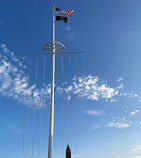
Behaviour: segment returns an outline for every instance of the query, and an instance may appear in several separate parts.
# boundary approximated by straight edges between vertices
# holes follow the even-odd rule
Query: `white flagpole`
[[[48,151],[48,158],[52,158],[53,156],[52,157],[53,153],[53,136],[54,120],[54,89],[55,73],[55,19],[56,21],[55,16],[55,5],[53,5],[53,47],[52,62],[52,80],[51,93],[51,97],[50,112],[50,121],[49,132],[49,136]]]

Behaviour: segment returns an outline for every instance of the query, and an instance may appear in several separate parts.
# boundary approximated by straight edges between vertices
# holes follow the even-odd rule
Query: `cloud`
[[[48,98],[50,97],[51,89],[51,84],[45,85],[45,89],[41,88],[40,89],[36,87],[36,84],[33,84],[28,87],[28,76],[24,73],[27,68],[27,66],[22,63],[14,54],[14,53],[9,50],[6,46],[5,44],[1,44],[0,47],[1,51],[0,58],[1,59],[0,64],[0,95],[8,97],[13,97],[20,102],[27,104],[27,98],[29,98],[29,101],[30,105],[36,104],[37,105],[42,106],[42,105],[45,101],[44,102],[44,98]],[[100,81],[98,77],[90,75],[83,77],[77,77],[75,76],[72,80],[72,84],[68,86],[68,83],[65,83],[64,91],[66,92],[66,99],[70,99],[72,95],[75,95],[79,97],[83,97],[87,99],[96,100],[100,99],[105,99],[111,98],[117,95],[119,90],[115,90],[115,89],[108,86]],[[61,95],[63,90],[61,87],[57,86],[56,85],[57,93],[56,97],[57,96]]]
[[[121,129],[130,127],[130,124],[117,122],[110,122],[112,123],[108,124],[108,127],[113,127],[120,128]]]
[[[120,82],[124,80],[123,79],[121,76],[120,78],[118,78],[116,82]]]
[[[71,29],[70,25],[67,26],[62,29],[65,31],[70,31]]]
[[[112,102],[117,102],[119,100],[113,99],[109,100]]]
[[[44,97],[45,98],[49,99],[51,91],[51,85],[49,84],[44,86],[44,90],[43,88],[38,88],[37,89],[36,84],[33,84],[28,87],[28,77],[25,71],[25,69],[27,73],[27,66],[20,61],[15,55],[14,53],[9,50],[5,44],[1,44],[0,47],[0,53],[1,51],[0,57],[1,61],[0,62],[0,95],[8,97],[12,97],[21,102],[25,104],[27,104],[27,98],[29,98],[29,101],[30,105],[37,104],[35,105],[43,106],[44,102],[45,102]],[[83,98],[91,100],[96,100],[103,99],[108,100],[112,102],[118,100],[115,98],[119,93],[121,86],[115,87],[111,87],[105,82],[100,79],[96,76],[91,75],[87,75],[83,77],[79,76],[74,76],[69,85],[66,81],[63,85],[64,89],[60,86],[56,85],[56,97],[60,97],[63,91],[65,92],[65,98],[68,99],[72,98],[73,96],[74,95],[80,98],[84,97]]]
[[[111,122],[107,124],[107,128],[108,127],[112,128],[113,127],[121,129],[128,128],[132,125],[132,121],[127,120],[126,117],[120,117],[122,118],[118,117],[113,117]]]
[[[43,88],[37,89],[35,84],[31,85],[28,88],[28,78],[24,71],[27,68],[25,64],[24,66],[21,61],[14,55],[14,53],[9,50],[8,49],[5,44],[1,44],[0,47],[1,51],[0,58],[0,95],[7,97],[12,97],[22,103],[27,104],[28,101],[30,105],[30,106],[34,104],[38,105],[39,106],[43,106],[45,101],[43,97],[49,98],[50,94],[50,85],[45,85],[45,86],[44,90]]]
[[[74,38],[76,34],[76,32],[74,31],[70,33],[68,33],[67,38],[69,41],[73,41]]]
[[[8,126],[8,130],[9,128],[12,132],[21,133],[25,131],[21,128],[22,127],[17,126]]]
[[[108,99],[110,99],[118,95],[119,91],[119,89],[108,86],[107,83],[105,83],[96,76],[88,75],[87,76],[81,77],[77,77],[75,76],[72,80],[72,85],[71,85],[66,88],[65,87],[65,92],[68,93],[72,93],[76,95],[77,97],[81,97],[91,100]]]
[[[136,111],[131,112],[131,115],[134,115],[140,111],[138,110],[134,110]]]
[[[96,116],[100,116],[106,114],[102,111],[100,111],[88,110],[89,111],[85,111],[85,113],[91,115]]]
[[[19,60],[13,52],[9,50],[5,44],[1,44],[0,47],[0,95],[3,96],[7,97],[11,97],[22,103],[27,104],[27,98],[29,99],[28,102],[29,102],[31,106],[35,104],[41,107],[42,107],[47,100],[45,99],[49,100],[51,92],[51,84],[45,85],[43,89],[43,87],[37,88],[35,83],[28,86],[27,65],[23,64],[24,63]],[[141,100],[141,97],[135,93],[131,92],[132,93],[126,93],[122,90],[124,86],[120,83],[117,87],[117,83],[116,82],[116,86],[110,86],[109,84],[98,77],[98,76],[91,75],[79,76],[74,76],[68,85],[67,81],[63,83],[63,88],[60,86],[56,84],[55,89],[56,87],[56,97],[60,97],[64,91],[64,98],[69,99],[74,97],[72,96],[75,96],[79,98],[82,98],[96,101],[104,99],[106,101],[114,102],[118,100],[120,96],[131,98],[137,98]],[[124,80],[120,78],[116,81],[119,81]]]
[[[127,97],[126,96],[129,98],[139,98],[140,100],[141,97],[137,94],[132,92],[130,93],[123,92],[125,93],[120,93],[120,97],[121,96]]]
[[[67,40],[72,41],[73,41],[74,37],[75,39],[76,31],[71,31],[71,26],[69,25],[62,28],[64,29],[62,30],[66,31],[67,37],[66,35],[67,39]]]
[[[124,97],[125,99],[125,97],[129,99],[134,99],[140,102],[141,102],[141,95],[138,94],[134,92],[126,92],[122,91],[121,93],[120,91],[119,97]]]
[[[124,88],[123,84],[121,84],[116,88],[119,89],[123,89]]]
[[[103,81],[96,76],[90,75],[88,75],[83,77],[77,76],[73,77],[71,83],[65,83],[63,84],[64,90],[63,88],[58,86],[56,87],[57,91],[58,94],[61,95],[63,91],[65,92],[66,96],[72,96],[74,95],[80,98],[84,98],[90,100],[94,100],[105,99],[106,101],[110,100],[108,101],[114,102],[119,101],[114,97],[118,96],[119,92],[120,91],[119,86],[114,88],[107,85],[107,83]]]
[[[64,90],[66,93],[71,92],[73,87],[72,86],[72,85],[64,89]]]
[[[100,125],[96,125],[91,127],[95,130],[102,128],[103,126]]]
[[[131,149],[131,152],[141,152],[141,145],[137,146],[135,148]]]

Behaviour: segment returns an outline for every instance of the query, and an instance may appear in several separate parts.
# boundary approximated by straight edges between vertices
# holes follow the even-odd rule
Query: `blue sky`
[[[42,48],[48,42],[52,40],[52,7],[54,3],[59,8],[69,11],[74,9],[75,11],[69,18],[66,24],[62,21],[56,22],[56,40],[64,44],[66,51],[73,51],[86,50],[85,55],[81,54],[62,55],[56,55],[55,99],[54,145],[53,154],[55,158],[59,157],[63,158],[67,143],[69,143],[72,151],[73,158],[81,157],[82,158],[88,157],[89,158],[141,158],[141,83],[141,48],[140,44],[141,38],[141,1],[137,0],[130,0],[126,1],[120,0],[109,0],[77,1],[73,0],[47,1],[29,1],[25,0],[15,1],[6,0],[1,2],[0,9],[0,108],[0,155],[4,158],[25,158],[32,157],[32,148],[33,150],[33,157],[39,157],[46,158],[48,150],[49,113],[50,97],[51,69],[52,60],[51,55],[20,56],[20,52],[43,52]],[[35,115],[33,147],[32,146],[33,126],[34,106],[35,104]],[[37,81],[36,78],[36,66],[37,68]],[[69,131],[67,138],[67,126]],[[27,126],[27,115],[29,123]],[[70,68],[69,65],[69,57],[70,59]],[[63,65],[63,74],[62,71],[62,63]]]

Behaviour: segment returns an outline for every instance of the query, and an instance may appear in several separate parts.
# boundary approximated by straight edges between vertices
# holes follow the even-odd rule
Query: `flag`
[[[68,18],[63,16],[56,16],[56,21],[64,20],[65,24],[67,22]]]
[[[68,17],[75,11],[73,10],[72,10],[68,12],[67,12],[64,10],[57,8],[56,9],[56,14],[64,14]]]

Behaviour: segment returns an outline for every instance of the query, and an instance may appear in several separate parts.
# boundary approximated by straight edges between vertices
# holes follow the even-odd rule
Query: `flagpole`
[[[50,112],[50,118],[49,129],[49,133],[48,150],[48,158],[53,158],[53,136],[54,120],[54,90],[55,74],[55,53],[56,49],[63,49],[65,48],[64,45],[59,42],[55,41],[55,22],[57,21],[56,16],[55,13],[56,15],[56,9],[54,4],[53,7],[53,41],[49,42],[43,47],[43,50],[47,50],[50,49],[50,43],[52,44],[52,52],[36,53],[20,53],[21,55],[38,54],[52,54],[52,78],[51,91],[51,95]],[[59,53],[82,53],[86,51],[81,51],[75,52],[77,51],[73,52],[75,51],[71,52],[56,52]],[[58,19],[58,21],[63,20],[64,20],[65,24],[67,21],[67,17],[66,19],[62,18]],[[71,11],[67,13],[69,16],[74,12],[74,10]],[[60,48],[55,46],[55,42],[56,43],[60,46]],[[67,12],[63,10],[62,11],[66,12],[64,13],[62,14],[65,14]]]
[[[48,158],[52,158],[53,156],[52,157],[53,153],[53,136],[54,120],[54,90],[55,74],[55,5],[53,5],[53,40],[52,45],[53,43],[53,47],[52,50],[53,48],[52,61],[52,80],[51,93],[51,97],[50,112],[50,121],[49,132],[49,136],[48,151]]]

